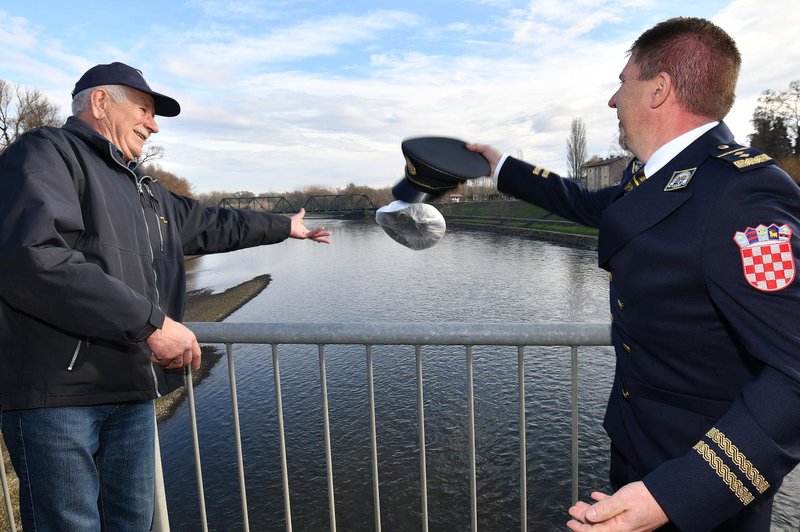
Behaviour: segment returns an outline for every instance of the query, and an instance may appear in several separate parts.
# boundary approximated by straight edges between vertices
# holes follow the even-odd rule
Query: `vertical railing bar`
[[[170,532],[169,520],[163,471],[163,465],[160,446],[157,417],[154,416],[155,433],[154,434],[154,452],[155,474],[154,481],[154,513],[151,528],[151,532]],[[154,412],[156,408],[154,402]]]
[[[208,532],[206,507],[205,503],[201,461],[197,423],[196,409],[192,378],[192,371],[191,366],[187,366],[186,381],[187,391],[187,395],[189,403],[190,418],[192,433],[192,440],[194,456],[196,479],[201,519],[201,527],[203,532]]]
[[[328,405],[328,396],[326,378],[325,360],[324,353],[325,349],[323,344],[318,344],[322,401],[326,462],[330,527],[331,532],[336,532],[335,504],[333,474],[329,418]]]
[[[466,350],[468,415],[469,441],[470,481],[471,511],[471,528],[472,532],[477,532],[477,508],[476,455],[474,403],[473,355],[472,345],[466,345]]]
[[[238,395],[236,383],[235,370],[233,355],[233,344],[226,344],[227,350],[227,357],[233,418],[235,442],[237,461],[237,468],[239,480],[240,497],[243,521],[243,531],[249,532],[249,517],[247,504],[246,487],[244,470],[242,444],[238,403]]]
[[[571,349],[571,441],[572,466],[572,504],[576,503],[578,499],[578,479],[579,475],[578,448],[579,429],[578,424],[578,350],[577,346],[572,346]]]
[[[10,489],[8,485],[8,481],[3,457],[0,455],[0,483],[2,486],[3,495],[9,526],[11,532],[16,532],[16,526],[10,493]],[[2,434],[0,431],[0,441],[2,441]]]
[[[425,430],[424,413],[424,402],[423,379],[422,367],[421,346],[415,345],[417,379],[417,400],[419,427],[420,465],[421,499],[422,523],[422,532],[428,532],[428,512],[427,489],[426,456]]]
[[[527,532],[527,466],[526,443],[526,415],[525,382],[524,345],[518,346],[518,372],[519,408],[520,474],[520,516],[521,524],[520,528],[521,532]]]
[[[377,437],[374,388],[373,365],[373,353],[371,344],[366,344],[367,370],[368,389],[370,418],[371,455],[372,466],[373,494],[374,508],[375,532],[381,532],[380,492],[379,487],[378,461],[377,446]]]
[[[287,460],[286,451],[281,387],[279,354],[277,344],[272,344],[273,373],[275,390],[280,454],[283,497],[287,532],[292,532],[292,523]]]

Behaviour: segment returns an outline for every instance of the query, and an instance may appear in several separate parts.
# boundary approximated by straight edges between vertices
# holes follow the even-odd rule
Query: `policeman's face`
[[[620,82],[619,87],[608,102],[609,107],[617,110],[617,116],[619,120],[620,146],[637,154],[637,149],[642,143],[642,135],[645,130],[645,123],[649,109],[648,82],[639,79],[640,69],[632,55],[619,76]]]
[[[143,146],[150,135],[159,131],[154,118],[154,104],[151,96],[140,91],[130,88],[126,88],[127,99],[118,103],[109,97],[105,111],[104,123],[105,135],[122,151],[126,161],[137,158],[142,154]]]

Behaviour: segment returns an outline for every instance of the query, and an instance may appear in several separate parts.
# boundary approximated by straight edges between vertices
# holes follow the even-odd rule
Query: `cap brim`
[[[154,103],[154,111],[156,115],[167,117],[173,117],[178,115],[181,109],[179,103],[174,99],[162,94],[151,91],[150,95],[152,96]]]

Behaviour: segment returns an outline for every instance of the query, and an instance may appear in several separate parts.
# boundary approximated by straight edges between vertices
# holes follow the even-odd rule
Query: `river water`
[[[596,266],[596,252],[518,237],[458,229],[449,230],[442,242],[425,251],[411,251],[397,244],[372,222],[323,220],[334,233],[331,246],[297,241],[197,259],[189,275],[189,288],[220,291],[267,272],[273,278],[266,290],[230,317],[228,322],[608,322],[608,276]],[[528,530],[564,530],[571,496],[569,348],[526,348],[526,365]],[[520,530],[516,348],[474,347],[474,375],[479,529],[493,531]],[[463,347],[423,347],[429,524],[432,531],[469,530],[470,524],[465,352]],[[407,345],[373,348],[382,523],[384,531],[421,531],[421,522],[414,348]],[[326,350],[337,530],[370,530],[374,529],[365,348],[333,345]],[[293,529],[314,531],[330,529],[317,346],[281,346],[281,372]],[[270,346],[236,346],[235,355],[250,526],[252,531],[285,529]],[[238,491],[227,366],[224,358],[195,390],[209,530],[241,530],[242,519]],[[608,439],[600,426],[615,364],[611,347],[579,349],[580,417],[580,497],[586,500],[593,489],[607,490]],[[171,527],[177,531],[200,530],[187,406],[159,425]],[[778,497],[773,530],[797,531],[800,520],[800,473],[793,472]]]

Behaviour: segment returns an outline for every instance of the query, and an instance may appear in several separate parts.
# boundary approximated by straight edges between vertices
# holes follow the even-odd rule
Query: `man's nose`
[[[159,132],[159,128],[153,116],[150,116],[148,122],[144,125],[153,133],[157,133]]]

